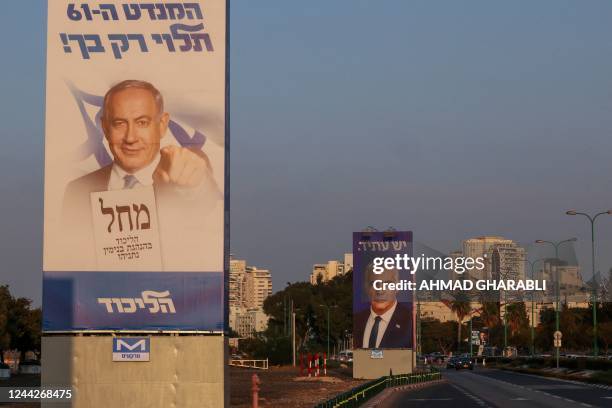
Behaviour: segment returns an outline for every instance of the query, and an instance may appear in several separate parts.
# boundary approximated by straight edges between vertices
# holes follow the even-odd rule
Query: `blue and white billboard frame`
[[[95,331],[224,333],[227,329],[226,305],[229,229],[229,158],[228,1],[222,0],[161,2],[49,0],[48,6],[45,154],[45,189],[43,271],[43,329],[45,333]]]

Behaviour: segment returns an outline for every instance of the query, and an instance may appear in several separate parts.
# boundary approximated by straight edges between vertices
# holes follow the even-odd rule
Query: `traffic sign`
[[[562,336],[562,332],[560,331],[555,331],[553,336],[555,340],[561,340]]]
[[[561,346],[561,340],[559,339],[555,339],[554,342],[554,347],[556,348],[560,348]]]

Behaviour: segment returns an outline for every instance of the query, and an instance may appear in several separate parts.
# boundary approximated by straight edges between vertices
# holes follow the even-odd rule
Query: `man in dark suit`
[[[193,228],[202,214],[214,207],[222,197],[212,175],[212,169],[208,159],[201,150],[168,145],[160,150],[160,143],[168,128],[169,114],[165,112],[162,94],[149,82],[134,80],[126,80],[115,85],[105,94],[101,118],[103,131],[114,159],[113,163],[70,182],[64,195],[63,216],[63,225],[72,239],[81,241],[79,247],[88,247],[82,241],[92,241],[90,193],[111,190],[131,189],[140,187],[153,186],[157,203],[158,215],[167,219],[166,228],[160,219],[161,228],[174,229],[179,232],[185,227]],[[186,225],[170,225],[178,222]]]
[[[354,318],[354,328],[355,348],[412,348],[412,313],[410,309],[397,302],[395,290],[382,290],[379,284],[386,283],[399,282],[399,272],[395,269],[387,269],[381,274],[374,274],[371,265],[366,268],[364,287],[370,301],[370,308],[356,314]],[[377,285],[381,290],[375,290],[373,283],[378,280]]]

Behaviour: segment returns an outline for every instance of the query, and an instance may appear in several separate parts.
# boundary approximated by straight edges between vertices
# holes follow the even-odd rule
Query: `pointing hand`
[[[159,163],[153,174],[153,179],[155,183],[162,184],[170,184],[180,187],[197,187],[207,178],[212,178],[212,171],[207,157],[203,152],[176,146],[166,146],[160,150],[161,158]]]

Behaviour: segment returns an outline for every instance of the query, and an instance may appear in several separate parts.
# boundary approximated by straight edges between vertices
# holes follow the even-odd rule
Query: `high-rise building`
[[[468,269],[465,275],[472,279],[493,279],[497,274],[497,277],[502,276],[502,279],[510,278],[510,276],[519,276],[524,277],[524,265],[525,253],[524,248],[520,247],[515,243],[512,240],[497,236],[482,236],[469,239],[463,241],[463,257],[477,258],[480,257],[485,258],[485,267],[482,271],[475,268]],[[493,256],[496,260],[491,260]]]
[[[234,330],[238,333],[240,337],[252,337],[257,332],[265,331],[267,327],[269,318],[262,310],[255,308],[251,309],[248,309],[236,315],[235,326]]]
[[[337,276],[343,275],[345,271],[344,268],[344,264],[341,262],[331,260],[333,261],[328,261],[327,266],[327,280],[330,280]]]
[[[344,256],[344,269],[345,273],[353,269],[353,254],[351,253],[345,253]]]
[[[228,297],[229,305],[229,326],[243,337],[247,333],[250,337],[254,331],[263,331],[267,326],[267,317],[263,311],[263,305],[266,298],[272,294],[272,287],[271,274],[269,270],[261,269],[247,265],[246,260],[234,259],[230,257]]]
[[[328,261],[326,264],[314,264],[310,277],[310,283],[314,285],[320,281],[325,282],[330,280],[337,276],[341,276],[353,268],[353,259],[352,254],[344,254],[344,263],[339,261],[333,260]]]
[[[266,298],[272,294],[272,284],[270,270],[260,269],[256,267],[247,266],[245,275],[246,279],[245,290],[245,306],[250,309],[259,309],[263,310],[263,304]]]
[[[310,277],[310,283],[314,285],[318,283],[319,282],[323,282],[327,280],[327,271],[326,264],[314,264],[313,267]]]
[[[487,261],[485,264],[489,268],[487,278],[498,280],[521,280],[525,278],[525,249],[510,241],[511,242],[498,243],[491,246],[487,255]]]
[[[228,297],[230,309],[244,307],[245,305],[245,300],[246,260],[233,259],[230,255],[229,282],[229,293]]]
[[[585,291],[585,284],[580,273],[580,269],[578,265],[571,265],[564,261],[550,258],[545,260],[542,266],[536,273],[535,279],[546,280],[547,284],[548,294],[551,299],[556,296],[556,283],[559,279],[559,294],[566,299],[574,300],[584,298],[586,293],[586,298],[590,297],[590,291]]]

